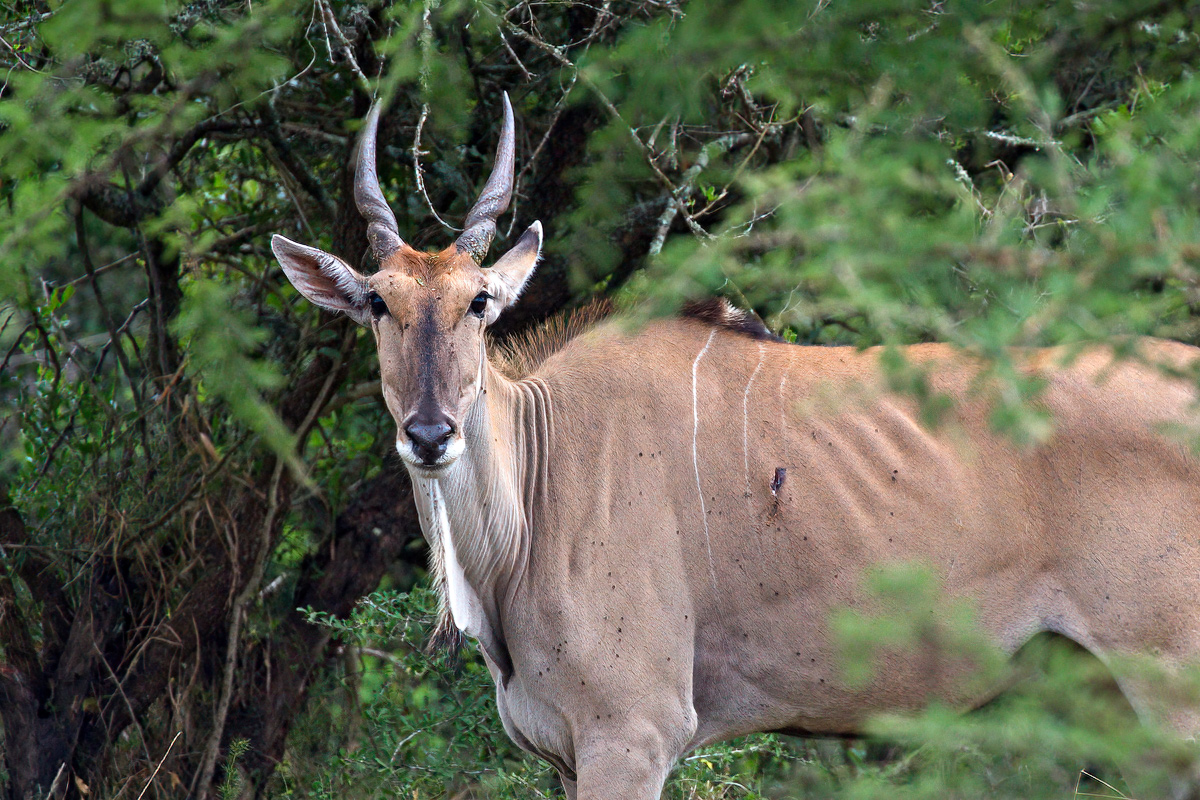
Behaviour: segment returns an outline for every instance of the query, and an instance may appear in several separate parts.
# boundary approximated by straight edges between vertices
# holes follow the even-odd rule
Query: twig
[[[528,70],[512,48],[507,39],[504,35],[503,31],[498,31],[499,35],[504,46],[507,51],[522,72],[526,81],[532,81],[535,76]]]
[[[991,216],[991,210],[987,208],[980,198],[979,193],[974,183],[966,169],[955,158],[947,158],[946,163],[954,171],[956,180],[961,185],[965,188],[981,213],[985,218]]]
[[[647,142],[648,146],[654,147],[658,136],[662,129],[666,124],[669,117],[663,117],[655,126]]]
[[[428,103],[422,105],[422,109],[414,137],[413,144],[410,151],[412,156],[417,187],[432,215],[440,224],[454,232],[461,232],[462,229],[454,226],[442,219],[434,207],[428,195],[424,184],[420,156],[425,154],[420,149],[421,134],[429,112]]]
[[[195,145],[207,136],[214,133],[235,132],[242,130],[247,126],[240,122],[221,119],[216,116],[199,122],[175,141],[165,155],[137,185],[136,194],[141,197],[148,196],[168,173],[180,163]],[[159,134],[169,127],[174,111],[164,115],[165,120],[154,133]]]
[[[1077,778],[1077,783],[1074,794],[1075,797],[1098,797],[1121,798],[1125,800],[1133,800],[1115,787],[1082,768]],[[1094,793],[1079,792],[1082,781],[1084,775],[1097,781],[1115,793],[1115,795],[1102,795]]]
[[[250,602],[255,598],[264,573],[271,547],[271,533],[280,510],[279,492],[288,459],[278,454],[267,495],[268,508],[260,527],[260,538],[250,575],[232,604],[221,691],[211,733],[206,746],[202,764],[192,788],[193,793],[202,800],[207,797],[211,785],[220,743],[233,693],[233,686],[243,617]],[[295,433],[297,441],[303,442],[327,400],[347,352],[353,341],[354,332],[349,330],[344,337],[337,361],[333,364],[323,385]],[[238,555],[235,549],[231,554],[236,569]]]
[[[592,81],[563,53],[561,48],[544,41],[524,30],[510,21],[504,20],[512,33],[527,41],[548,54],[563,66],[572,69],[596,95],[611,117],[622,124],[660,182],[673,193],[676,187],[658,166],[651,151],[638,135],[635,129],[624,120],[619,111],[603,91]]]
[[[756,207],[750,219],[745,222],[738,225],[740,232],[734,233],[732,228],[723,234],[736,238],[744,238],[749,236],[758,222],[772,217],[778,209],[778,205],[772,207],[765,211],[759,212]]]
[[[679,204],[669,197],[657,222],[656,231],[648,249],[648,254],[651,258],[660,254],[666,238],[672,224],[679,211]]]
[[[713,209],[716,204],[727,197],[730,187],[738,180],[750,161],[758,151],[767,136],[777,137],[784,127],[784,123],[778,123],[763,126],[758,130],[758,134],[753,146],[721,189],[701,210],[688,213],[692,220],[703,216]],[[729,134],[733,139],[724,151],[718,152],[727,152],[742,145],[749,140],[750,134]]]
[[[259,599],[261,600],[273,594],[283,583],[285,579],[285,574],[280,574],[259,592]]]
[[[0,37],[0,44],[2,44],[12,53],[19,63],[34,73],[45,75],[45,72],[34,67],[24,60],[14,47],[7,42],[3,37]]]
[[[19,332],[13,342],[2,361],[0,361],[0,373],[4,373],[8,366],[9,362],[21,343],[24,337],[29,331],[34,329],[34,323],[29,323]]]
[[[146,785],[136,800],[142,800],[143,796],[153,781],[162,765],[165,761],[178,738],[182,735],[182,731],[178,731],[172,740],[162,758],[156,766]]]
[[[60,766],[46,796],[49,799],[54,798],[57,793],[60,780],[63,776],[64,770],[66,766],[65,760]]]
[[[268,493],[268,509],[260,527],[260,538],[250,576],[232,604],[221,690],[211,732],[193,790],[195,796],[204,800],[208,795],[212,781],[219,749],[232,696],[243,615],[249,602],[254,596],[265,568],[272,530],[279,508],[279,491],[287,460],[277,455]],[[236,567],[238,557],[235,550],[230,556]]]
[[[518,196],[523,178],[528,171],[533,167],[546,144],[549,140],[556,125],[566,107],[566,101],[577,82],[578,73],[574,72],[555,106],[553,114],[542,137],[537,146],[516,175],[514,197]],[[505,234],[505,239],[510,238],[517,221],[517,216],[514,212],[510,218],[509,226]]]
[[[316,239],[316,235],[313,231],[306,214],[287,178],[295,179],[295,178],[274,150],[264,152],[268,159],[284,179],[280,181],[280,185],[291,200],[310,239]]]
[[[110,335],[109,344],[115,348],[115,355],[127,379],[136,408],[139,412],[143,406],[143,397],[120,341],[121,332],[116,328],[109,308],[102,295],[86,238],[86,227],[84,223],[82,204],[77,204],[74,212],[77,242],[87,277],[101,313],[101,317]],[[107,351],[107,346],[97,361],[97,372]]]
[[[420,65],[418,69],[418,79],[422,91],[428,90],[431,71],[431,56],[434,40],[431,19],[431,13],[434,0],[424,0],[421,28],[418,38],[420,50]]]
[[[984,132],[984,137],[1012,146],[1023,146],[1032,147],[1039,150],[1047,148],[1060,148],[1063,143],[1052,138],[1044,140],[1040,140],[1016,135],[1003,131],[988,130]]]
[[[87,274],[61,285],[66,286],[74,286],[86,281],[90,281],[95,276],[101,275],[136,258],[140,253],[134,252],[99,267],[95,268],[91,274]]]
[[[117,329],[118,334],[124,333],[129,327],[138,313],[146,308],[149,304],[150,300],[147,298],[141,301],[133,307],[125,320]]]
[[[405,744],[416,736],[423,732],[421,728],[411,733],[399,742],[394,750],[393,754],[389,760],[389,765],[393,762],[399,753],[404,744]],[[376,655],[388,658],[389,660],[396,661],[395,657],[376,651],[369,651],[372,655]],[[365,650],[363,652],[369,652]]]
[[[522,178],[537,160],[547,142],[565,107],[567,99],[578,81],[579,69],[567,58],[566,63],[572,67],[571,77],[557,102],[552,116],[541,140],[516,176],[516,186],[520,186]],[[610,0],[605,0],[597,13],[591,29],[583,41],[585,54],[589,51],[591,42],[597,35],[606,19],[611,16],[609,12]],[[511,237],[512,229],[516,221],[515,213],[511,220],[507,235]],[[508,17],[516,6],[504,14],[504,23],[512,25]],[[507,47],[508,43],[502,32],[498,27],[499,32]],[[563,59],[555,58],[562,64]]]
[[[539,143],[518,173],[515,183],[519,186],[522,178],[535,162],[548,141],[553,130],[566,106],[566,101],[577,82],[578,72],[574,73],[556,104],[554,112],[549,122],[546,130]]]
[[[328,132],[316,127],[308,126],[292,122],[281,122],[282,129],[298,133],[307,136],[324,140],[340,146],[345,146],[352,138],[345,135]]]
[[[702,147],[694,163],[683,173],[681,183],[672,193],[671,200],[665,208],[658,221],[658,227],[648,250],[649,256],[656,256],[660,253],[671,225],[678,213],[682,212],[689,228],[701,238],[715,238],[697,223],[692,215],[686,210],[685,203],[695,189],[695,182],[714,156],[724,154],[735,147],[750,141],[751,135],[746,133],[723,135]],[[758,136],[755,150],[772,126],[765,126]]]
[[[338,25],[336,18],[326,0],[316,0],[317,7],[321,15],[326,32],[326,42],[329,46],[328,34],[331,30],[344,49],[347,62],[361,91],[368,97],[373,97],[373,92],[369,81],[358,64],[353,52],[353,48]],[[332,50],[330,50],[330,60],[334,61]]]
[[[5,24],[0,27],[6,33],[28,27],[36,26],[37,25],[53,16],[55,12],[51,11],[29,17],[25,19]]]
[[[665,218],[667,229],[678,212],[682,211],[687,225],[700,238],[714,238],[698,224],[683,206],[683,199],[679,195],[679,187],[667,176],[659,166],[653,152],[638,135],[634,127],[628,124],[613,103],[599,87],[578,69],[576,65],[566,57],[561,48],[552,45],[530,34],[514,24],[506,20],[510,30],[549,54],[563,65],[572,68],[576,76],[581,76],[587,86],[595,93],[610,116],[624,127],[645,161],[661,184],[667,189],[674,202],[668,207],[675,210],[664,211],[664,216],[660,220],[660,231]],[[663,244],[657,243],[660,251]]]
[[[336,215],[336,206],[321,183],[302,161],[296,158],[294,153],[283,136],[278,116],[274,107],[274,95],[261,105],[262,126],[267,139],[277,155],[279,162],[319,205],[328,219],[334,219]]]
[[[671,169],[678,169],[678,155],[679,151],[678,144],[678,138],[681,127],[681,119],[678,113],[670,128],[670,136],[668,149],[666,154],[667,162]]]
[[[35,477],[29,489],[30,493],[38,486],[54,460],[56,453],[73,429],[74,424],[78,411],[78,406],[71,413],[66,423],[47,452],[45,459],[35,476]]]
[[[237,450],[237,446],[229,448],[217,463],[190,486],[179,499],[163,512],[152,522],[142,527],[142,531],[151,532],[158,528],[169,519],[194,496],[196,492],[215,476],[225,465],[232,454]]]
[[[685,223],[689,229],[693,234],[702,239],[708,239],[710,240],[718,238],[703,228],[696,220],[693,214],[688,211],[685,207],[683,198],[675,198],[675,203],[682,215]]]
[[[137,715],[123,687],[122,682],[115,673],[97,644],[93,639],[92,645],[113,682],[118,692],[123,700],[130,715],[130,718],[137,730],[148,762],[152,759],[146,741],[145,732],[138,720]]]
[[[272,95],[278,92],[286,86],[293,85],[295,81],[307,74],[316,62],[317,56],[317,51],[308,40],[308,35],[315,21],[317,10],[315,6],[312,14],[304,32],[304,38],[310,49],[312,56],[310,60],[300,71],[295,74],[252,97],[238,102],[218,113],[214,116],[221,116],[232,112],[267,95]]]
[[[567,57],[563,48],[553,45],[526,31],[505,16],[503,20],[511,33],[523,39],[549,55],[562,66],[572,70],[572,81],[567,91],[573,86],[576,79],[580,78],[595,93],[610,116],[622,125],[660,183],[667,189],[670,199],[659,218],[657,231],[650,247],[650,255],[656,255],[660,252],[670,226],[681,211],[688,228],[700,238],[715,238],[705,230],[687,210],[686,201],[692,192],[695,179],[706,166],[710,157],[719,152],[724,152],[742,141],[749,141],[750,134],[732,134],[715,140],[704,147],[697,161],[683,176],[683,183],[678,185],[662,171],[651,147],[638,134],[635,128],[625,121],[620,112],[603,91]],[[776,132],[779,126],[764,126],[758,136],[759,144],[768,131]],[[592,34],[600,27],[608,3],[598,15]],[[536,157],[549,134],[548,130],[533,157]]]

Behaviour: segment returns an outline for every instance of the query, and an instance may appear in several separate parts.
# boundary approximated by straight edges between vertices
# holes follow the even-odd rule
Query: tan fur
[[[996,689],[970,685],[955,653],[889,651],[867,686],[848,684],[830,619],[839,609],[876,609],[862,584],[870,568],[895,563],[922,563],[937,575],[948,601],[972,605],[987,638],[1008,653],[1044,630],[1067,636],[1108,662],[1138,713],[1173,725],[1184,735],[1200,734],[1200,716],[1121,667],[1125,654],[1151,654],[1172,670],[1193,665],[1200,646],[1200,464],[1163,430],[1190,422],[1196,391],[1152,365],[1186,371],[1200,353],[1180,344],[1147,340],[1139,345],[1144,362],[1115,362],[1109,350],[1092,349],[1070,363],[1064,350],[1028,351],[1022,367],[1047,383],[1041,402],[1054,417],[1055,434],[1040,446],[1022,449],[992,431],[979,363],[945,345],[917,345],[903,351],[955,405],[954,417],[936,432],[922,427],[914,400],[887,391],[876,350],[801,347],[768,340],[755,322],[720,305],[704,306],[699,316],[632,327],[615,318],[590,327],[595,311],[553,324],[489,361],[484,323],[469,312],[471,300],[487,286],[511,300],[532,269],[537,248],[527,246],[497,274],[452,251],[429,257],[404,251],[368,280],[314,250],[282,244],[276,250],[300,286],[326,304],[369,321],[378,343],[384,399],[397,422],[397,446],[412,476],[421,523],[432,549],[436,583],[457,628],[477,639],[497,685],[497,707],[507,731],[519,745],[555,764],[572,798],[655,798],[676,758],[699,745],[762,729],[852,734],[875,712],[916,710],[933,698],[969,709]],[[435,407],[456,425],[454,450],[430,467],[413,458],[403,429],[414,409]],[[376,320],[366,311],[359,286],[384,298],[389,312]]]
[[[955,405],[954,417],[936,432],[923,428],[914,399],[887,391],[878,349],[800,347],[773,341],[757,322],[720,304],[703,307],[701,318],[664,320],[633,328],[611,319],[592,328],[562,322],[489,361],[485,327],[524,287],[540,251],[541,229],[536,223],[494,267],[482,270],[467,253],[420,254],[403,246],[367,279],[330,255],[276,237],[272,246],[292,281],[313,300],[371,325],[379,349],[382,386],[446,604],[458,629],[477,639],[496,683],[498,713],[514,742],[556,765],[571,798],[622,800],[656,798],[675,759],[702,744],[764,729],[853,735],[873,713],[916,710],[935,698],[968,709],[996,689],[963,684],[964,669],[954,653],[889,651],[868,685],[847,684],[831,616],[840,609],[875,609],[863,577],[876,566],[916,562],[934,571],[949,603],[969,603],[989,641],[1008,654],[1044,630],[1067,636],[1111,664],[1119,684],[1142,716],[1171,723],[1184,736],[1200,734],[1200,714],[1122,667],[1125,654],[1150,654],[1171,670],[1194,665],[1200,653],[1200,463],[1163,431],[1192,422],[1196,390],[1153,365],[1190,368],[1200,351],[1177,343],[1143,340],[1140,361],[1114,362],[1111,351],[1095,347],[1071,361],[1063,350],[1022,353],[1023,369],[1046,382],[1041,401],[1055,421],[1051,438],[1024,450],[992,430],[979,363],[943,344],[916,345],[903,351]],[[421,459],[405,427],[418,414],[452,423],[453,438],[433,463]],[[491,293],[483,318],[470,311],[483,290]],[[372,292],[387,304],[380,316]]]
[[[950,601],[970,603],[991,641],[1009,653],[1042,630],[1069,637],[1100,656],[1149,652],[1174,667],[1194,662],[1200,641],[1200,468],[1183,446],[1161,436],[1163,425],[1186,422],[1196,396],[1190,386],[1141,363],[1114,363],[1108,350],[1090,350],[1067,367],[1064,351],[1030,351],[1024,367],[1048,381],[1043,401],[1056,420],[1051,440],[1024,451],[991,431],[978,364],[944,345],[911,346],[904,353],[957,403],[953,417],[937,433],[921,427],[914,401],[886,392],[876,350],[801,347],[753,338],[723,325],[678,318],[631,329],[616,319],[591,327],[557,322],[485,367],[484,392],[456,410],[466,445],[462,457],[434,477],[413,470],[423,522],[432,515],[423,487],[440,483],[469,620],[455,619],[478,639],[496,680],[500,714],[514,740],[557,765],[570,792],[580,797],[655,798],[674,759],[697,746],[759,729],[851,734],[874,712],[915,710],[934,697],[969,708],[991,692],[965,688],[953,654],[887,653],[874,680],[865,687],[846,685],[829,620],[839,608],[868,608],[863,578],[876,565],[917,562],[935,571]],[[1197,733],[1194,710],[1166,707],[1134,675],[1116,674],[1139,711]],[[1147,340],[1141,347],[1147,361],[1182,366],[1197,358],[1195,349]],[[470,351],[481,332],[466,322],[448,331],[456,352]],[[384,366],[385,393],[404,398],[413,376]],[[464,277],[447,273],[428,290],[452,299]],[[406,361],[387,349],[404,343],[381,340],[384,365]],[[385,277],[373,286],[409,285]]]
[[[1113,363],[1108,351],[1091,351],[1067,368],[1063,351],[1030,352],[1028,364],[1049,382],[1044,401],[1058,428],[1048,443],[1023,451],[990,431],[985,405],[976,396],[978,365],[944,345],[920,345],[906,351],[958,405],[954,419],[937,434],[921,427],[913,401],[883,391],[876,350],[801,347],[760,341],[689,320],[655,323],[632,337],[609,325],[574,339],[525,380],[543,385],[553,434],[533,445],[551,478],[523,501],[533,521],[518,590],[501,603],[494,623],[506,632],[512,673],[498,683],[501,712],[515,737],[536,752],[552,755],[580,797],[655,797],[673,760],[698,745],[757,730],[787,729],[851,735],[871,713],[917,709],[933,697],[968,707],[987,695],[964,694],[960,670],[931,668],[929,653],[891,653],[866,688],[845,685],[829,617],[839,608],[864,608],[864,573],[875,565],[916,561],[936,571],[949,598],[971,603],[994,643],[1010,653],[1041,630],[1064,634],[1101,656],[1150,652],[1174,666],[1194,662],[1200,642],[1200,470],[1183,446],[1160,436],[1161,425],[1188,419],[1195,398],[1191,387],[1145,365]],[[1195,710],[1166,707],[1132,676],[1116,675],[1140,712],[1197,733]],[[1153,362],[1190,363],[1198,352],[1178,344],[1146,341],[1142,352]],[[489,406],[524,403],[517,385],[488,396]],[[817,395],[844,399],[805,413]],[[779,467],[789,476],[777,495],[770,488]]]

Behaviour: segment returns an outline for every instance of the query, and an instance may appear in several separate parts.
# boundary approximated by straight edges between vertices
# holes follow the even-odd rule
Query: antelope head
[[[338,257],[275,235],[271,247],[288,278],[300,293],[322,308],[344,313],[373,331],[379,353],[383,398],[397,425],[397,450],[409,467],[433,475],[452,464],[464,452],[463,422],[482,390],[486,369],[485,328],[516,300],[534,269],[543,243],[540,222],[534,222],[507,253],[488,269],[482,265],[496,230],[496,218],[508,208],[512,190],[515,145],[513,111],[505,93],[503,124],[494,168],[454,244],[439,252],[419,252],[401,241],[395,217],[381,191],[376,170],[376,138],[380,108],[377,103],[369,113],[358,149],[354,194],[357,207],[368,223],[367,238],[381,269],[367,278]]]

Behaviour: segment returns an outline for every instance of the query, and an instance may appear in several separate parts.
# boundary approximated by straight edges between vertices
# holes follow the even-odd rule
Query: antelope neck
[[[507,661],[504,652],[503,612],[520,583],[528,555],[534,501],[540,486],[544,486],[546,466],[545,450],[551,435],[550,397],[544,382],[534,377],[511,382],[486,361],[481,370],[479,393],[461,427],[466,446],[462,455],[438,477],[424,477],[411,470],[423,529],[432,550],[439,588],[458,628],[478,640],[495,662]]]

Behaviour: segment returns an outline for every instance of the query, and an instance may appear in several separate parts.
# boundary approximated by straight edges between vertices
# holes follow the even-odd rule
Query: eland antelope
[[[933,432],[922,425],[913,399],[887,390],[878,350],[784,344],[753,318],[720,303],[635,328],[603,321],[517,356],[489,354],[487,327],[520,296],[538,261],[544,233],[535,221],[490,268],[483,263],[513,184],[514,122],[508,96],[495,166],[454,245],[432,254],[405,245],[375,173],[378,104],[367,118],[357,157],[355,193],[380,270],[366,277],[335,256],[275,235],[272,248],[292,284],[310,301],[370,328],[378,347],[383,398],[397,425],[395,446],[409,473],[449,621],[478,642],[496,685],[499,715],[515,743],[555,765],[571,798],[656,799],[675,760],[696,746],[759,730],[852,735],[872,713],[916,709],[933,697],[968,708],[981,702],[922,656],[893,653],[866,686],[843,682],[830,614],[867,603],[862,577],[872,565],[919,561],[936,571],[948,596],[972,603],[984,633],[1009,653],[1040,632],[1055,631],[1110,662],[1114,654],[1151,653],[1174,667],[1191,663],[1200,647],[1200,464],[1161,430],[1186,419],[1197,398],[1192,386],[1146,363],[1192,364],[1199,351],[1177,343],[1144,340],[1138,364],[1096,348],[1070,359],[1060,350],[1027,351],[1022,369],[1046,381],[1040,401],[1057,425],[1049,441],[1022,449],[993,431],[979,390],[983,370],[970,356],[939,343],[904,350],[956,404],[954,422]],[[1117,681],[1140,714],[1162,718],[1189,736],[1200,731],[1196,709],[1170,706],[1148,683],[1115,668]]]

